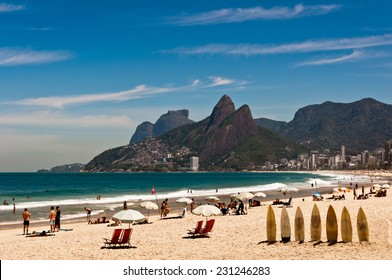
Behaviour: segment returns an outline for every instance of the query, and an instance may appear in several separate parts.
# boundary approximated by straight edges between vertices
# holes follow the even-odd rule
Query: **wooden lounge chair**
[[[199,235],[206,236],[208,236],[208,233],[211,232],[215,222],[215,219],[210,219],[212,220],[208,220],[205,227],[199,232]]]
[[[188,233],[189,234],[195,235],[200,233],[200,232],[202,228],[203,220],[199,221],[198,221],[194,230],[189,230]]]
[[[110,247],[115,246],[119,243],[120,237],[123,231],[123,229],[115,229],[114,231],[111,239],[107,238],[102,238],[105,240],[104,243],[105,247]]]

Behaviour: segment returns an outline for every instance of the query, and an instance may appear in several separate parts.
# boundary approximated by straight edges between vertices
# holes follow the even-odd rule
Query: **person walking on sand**
[[[87,222],[89,222],[91,218],[91,209],[86,207],[84,208],[87,214]]]
[[[61,211],[59,206],[56,206],[56,210],[55,225],[55,230],[56,228],[58,233],[60,229],[60,219]]]
[[[54,206],[51,206],[50,210],[49,219],[50,228],[50,232],[54,232],[55,230],[55,224],[56,212],[54,210]]]
[[[168,199],[167,198],[162,202],[161,209],[161,217],[166,217],[170,210],[168,203]]]
[[[23,226],[24,224],[23,231],[23,235],[26,234],[28,234],[29,222],[29,218],[30,220],[31,215],[27,208],[25,208],[23,214],[22,213],[23,221]]]

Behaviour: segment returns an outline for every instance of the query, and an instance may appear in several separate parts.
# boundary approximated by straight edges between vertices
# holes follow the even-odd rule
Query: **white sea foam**
[[[279,187],[286,186],[285,184],[276,182],[271,184],[229,188],[218,188],[218,192],[217,194],[217,189],[201,190],[197,190],[193,189],[191,193],[186,190],[181,190],[173,192],[160,193],[158,188],[156,191],[156,196],[151,194],[139,195],[131,194],[133,195],[125,195],[109,197],[101,197],[101,199],[91,198],[82,198],[58,200],[38,201],[28,201],[19,203],[15,206],[17,210],[41,208],[60,205],[61,206],[67,206],[78,205],[82,208],[87,205],[94,205],[98,206],[107,205],[106,209],[114,209],[113,204],[121,204],[125,201],[132,201],[134,202],[152,200],[156,200],[156,198],[160,200],[167,198],[190,197],[196,197],[220,194],[221,195],[227,195],[242,192],[252,192],[273,190],[277,190]],[[13,207],[10,205],[6,206],[2,205],[0,207],[0,211],[12,211]]]

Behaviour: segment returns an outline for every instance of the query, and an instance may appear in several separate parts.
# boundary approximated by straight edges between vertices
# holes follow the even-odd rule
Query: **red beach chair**
[[[133,229],[131,228],[127,229],[124,229],[123,232],[121,240],[119,240],[118,245],[123,246],[128,245],[126,246],[131,246],[130,241],[130,239],[132,232]]]
[[[196,225],[196,228],[193,230],[189,230],[188,233],[189,234],[195,235],[200,233],[200,232],[202,228],[203,220],[199,221],[198,221]]]
[[[114,231],[111,239],[106,238],[102,238],[106,241],[104,241],[105,247],[117,246],[115,245],[119,244],[120,237],[123,231],[123,229],[115,229]]]
[[[204,228],[198,233],[201,235],[208,236],[208,233],[211,232],[215,222],[215,219],[210,219],[212,220],[208,220],[206,224],[205,228]]]

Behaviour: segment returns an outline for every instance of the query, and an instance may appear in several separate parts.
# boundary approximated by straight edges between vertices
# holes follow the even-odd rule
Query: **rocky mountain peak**
[[[185,109],[181,110],[170,110],[165,114],[161,115],[155,124],[148,122],[144,122],[138,126],[130,141],[130,145],[131,144],[153,137],[157,137],[168,131],[183,125],[195,122],[188,118],[189,114],[189,110]]]
[[[206,128],[206,131],[213,129],[221,124],[222,121],[231,115],[236,111],[234,103],[228,95],[224,95],[219,101],[214,108],[209,118],[209,122]]]

